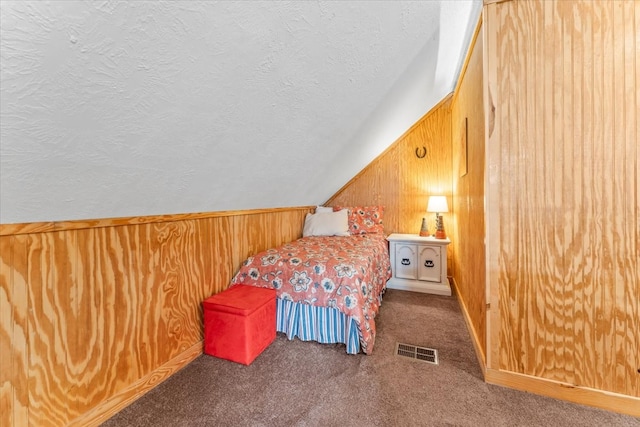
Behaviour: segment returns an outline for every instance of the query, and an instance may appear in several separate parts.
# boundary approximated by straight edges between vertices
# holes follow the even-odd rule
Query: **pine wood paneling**
[[[639,3],[632,1],[518,1],[485,5],[485,24],[487,28],[487,132],[488,136],[487,239],[489,287],[491,291],[490,344],[492,351],[488,361],[491,369],[524,374],[569,385],[640,397],[640,274],[638,267],[640,256],[640,187],[638,180],[640,170],[638,114],[640,103],[638,94],[640,14]]]
[[[226,288],[232,276],[246,257],[258,251],[300,237],[304,218],[310,207],[285,209],[157,217],[157,221],[147,218],[87,221],[54,224],[29,224],[4,229],[15,231],[0,236],[0,380],[0,420],[3,426],[80,424],[98,421],[112,410],[139,396],[140,392],[175,370],[175,364],[192,357],[193,350],[203,338],[201,304],[203,299]]]
[[[28,338],[27,334],[28,290],[20,276],[14,273],[14,267],[19,270],[24,270],[26,251],[23,238],[18,238],[12,237],[0,237],[0,376],[0,424],[4,426],[19,426],[27,424],[29,415],[28,394]]]
[[[473,329],[473,336],[477,339],[476,346],[480,349],[479,360],[485,365],[486,343],[486,313],[485,248],[484,244],[485,232],[484,210],[485,142],[483,105],[483,42],[481,36],[481,21],[477,27],[458,86],[452,102],[452,108],[453,210],[452,244],[453,248],[454,278],[458,296],[466,311]],[[463,157],[462,144],[465,119],[467,124],[466,131],[468,171],[466,175],[460,176],[460,164]]]
[[[450,210],[452,210],[452,180],[451,165],[452,161],[450,95],[430,111],[390,147],[325,203],[331,206],[360,206],[385,205],[385,211],[383,220],[385,233],[419,233],[423,216],[427,218],[431,234],[435,231],[435,214],[425,212],[429,195],[447,195]],[[453,231],[452,213],[444,214],[445,231],[449,233]],[[426,157],[417,158],[416,149],[426,148]],[[451,265],[452,250],[448,249],[448,265]]]

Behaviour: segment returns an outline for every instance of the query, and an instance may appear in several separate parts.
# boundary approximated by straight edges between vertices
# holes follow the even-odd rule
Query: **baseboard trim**
[[[600,390],[577,386],[552,380],[506,371],[487,368],[485,374],[485,381],[488,383],[567,401],[633,416],[640,417],[640,398]]]
[[[628,415],[640,417],[640,398],[601,390],[578,386],[523,374],[507,371],[492,369],[486,366],[486,358],[470,318],[465,302],[459,297],[460,293],[458,285],[454,278],[450,278],[450,282],[461,308],[467,328],[471,336],[473,345],[486,382],[492,384],[562,400]]]
[[[424,282],[390,278],[387,283],[386,287],[390,289],[395,289],[399,290],[433,294],[444,296],[451,296],[451,289],[449,283],[441,283],[422,281]]]
[[[483,374],[483,376],[486,376],[486,360],[485,353],[483,352],[481,344],[471,320],[467,307],[465,303],[460,297],[460,291],[455,278],[451,277],[449,280],[454,290],[454,294],[461,308],[466,325],[469,333],[470,334],[477,358]]]
[[[203,353],[203,342],[199,341],[185,351],[132,384],[107,400],[70,422],[67,426],[97,426],[104,422],[161,383]]]

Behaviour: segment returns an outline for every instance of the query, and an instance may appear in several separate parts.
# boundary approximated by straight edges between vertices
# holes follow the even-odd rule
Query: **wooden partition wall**
[[[326,202],[327,205],[354,206],[373,205],[384,205],[385,209],[383,221],[385,233],[419,233],[423,217],[427,218],[431,232],[435,232],[435,214],[426,212],[428,195],[443,195],[447,196],[449,206],[452,210],[451,146],[450,141],[451,123],[450,104],[451,96],[448,96],[429,112],[391,146]],[[445,231],[452,232],[451,214],[444,214]],[[448,259],[451,260],[452,250],[448,249]],[[422,159],[418,157],[425,149],[426,153]]]
[[[477,26],[452,102],[451,108],[453,165],[453,228],[452,239],[454,269],[453,282],[483,369],[486,363],[486,284],[485,273],[486,255],[484,239],[485,229],[484,179],[485,175],[485,134],[483,100],[483,43],[481,34],[482,26],[480,21]]]
[[[640,70],[640,3],[632,0],[540,1],[486,2],[484,10],[487,94],[487,268],[491,297],[487,380],[640,416],[640,128],[638,123]]]
[[[246,257],[260,250],[300,237],[304,216],[311,208],[297,208],[109,220],[103,221],[13,225],[0,225],[0,426],[92,425],[101,422],[201,353],[203,340],[201,300],[226,288],[232,276]]]

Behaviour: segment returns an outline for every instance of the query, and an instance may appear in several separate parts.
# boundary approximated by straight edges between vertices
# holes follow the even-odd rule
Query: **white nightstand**
[[[390,245],[389,250],[393,277],[386,283],[389,288],[451,296],[451,290],[447,275],[447,259],[446,246],[451,243],[449,239],[437,239],[431,236],[425,238],[415,234],[392,234],[387,237]]]

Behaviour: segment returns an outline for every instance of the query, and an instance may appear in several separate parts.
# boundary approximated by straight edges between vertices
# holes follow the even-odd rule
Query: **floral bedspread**
[[[305,237],[278,247],[267,250],[248,258],[234,277],[231,283],[275,288],[279,298],[312,305],[336,308],[345,314],[354,318],[358,325],[362,350],[367,354],[372,353],[376,331],[374,319],[380,305],[380,293],[384,290],[387,280],[392,276],[387,242],[383,234],[360,234],[362,235],[321,237]]]

